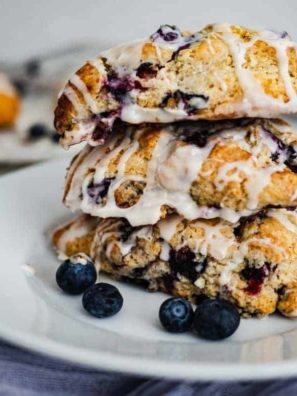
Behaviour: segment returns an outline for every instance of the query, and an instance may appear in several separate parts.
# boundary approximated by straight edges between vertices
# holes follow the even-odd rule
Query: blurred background
[[[96,56],[100,51],[118,43],[150,35],[163,23],[175,24],[184,29],[197,30],[207,23],[216,22],[231,22],[256,27],[264,27],[281,31],[285,29],[296,39],[297,35],[297,28],[294,16],[288,19],[288,15],[295,15],[296,0],[287,0],[282,2],[278,0],[251,0],[247,2],[235,0],[216,1],[186,0],[74,0],[70,1],[60,0],[45,1],[41,0],[0,0],[0,173],[15,169],[23,165],[67,155],[71,156],[81,147],[76,147],[66,153],[57,143],[58,137],[53,128],[53,113],[57,97],[69,75],[73,72],[89,58]]]

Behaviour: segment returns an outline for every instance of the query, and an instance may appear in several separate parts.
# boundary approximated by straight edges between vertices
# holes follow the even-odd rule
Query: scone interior
[[[132,226],[154,224],[169,213],[176,212],[188,220],[200,218],[222,218],[231,222],[236,222],[243,216],[251,215],[268,206],[293,206],[297,204],[297,176],[296,131],[288,124],[282,120],[252,119],[243,119],[235,121],[203,122],[194,122],[177,124],[124,127],[121,134],[117,133],[110,137],[104,145],[95,147],[86,146],[70,165],[65,183],[64,202],[71,210],[81,209],[85,213],[105,218],[112,217],[126,218]]]
[[[86,140],[92,145],[102,144],[117,119],[131,124],[150,123],[168,123],[183,120],[192,120],[203,119],[210,120],[249,117],[273,117],[297,111],[297,64],[296,45],[285,32],[279,33],[267,30],[257,31],[239,26],[227,24],[212,24],[197,32],[182,32],[175,26],[164,25],[147,39],[125,44],[104,52],[97,58],[86,62],[70,79],[60,97],[55,113],[55,126],[62,136],[61,143],[66,147]]]
[[[235,225],[224,220],[218,219],[209,220],[201,219],[189,221],[177,215],[170,215],[153,226],[131,227],[125,219],[101,219],[83,215],[58,228],[53,235],[53,242],[56,249],[69,256],[82,251],[93,259],[99,269],[117,279],[134,282],[143,285],[152,291],[158,290],[188,299],[197,304],[205,298],[223,297],[236,305],[242,316],[266,316],[278,310],[286,316],[293,317],[297,316],[297,210],[290,208],[282,209],[266,209],[256,215],[245,218]]]

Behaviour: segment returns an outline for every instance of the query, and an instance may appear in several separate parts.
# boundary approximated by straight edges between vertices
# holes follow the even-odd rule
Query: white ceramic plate
[[[55,284],[55,272],[58,262],[51,249],[49,240],[50,230],[61,221],[69,218],[69,212],[60,204],[65,170],[67,164],[66,160],[58,160],[19,171],[0,179],[1,212],[0,239],[0,336],[7,340],[33,350],[94,367],[142,374],[181,378],[206,380],[215,379],[260,379],[297,374],[297,322],[279,316],[275,316],[261,320],[251,319],[242,321],[239,329],[235,335],[223,342],[207,342],[190,335],[171,335],[161,329],[158,319],[158,309],[165,296],[161,293],[152,294],[138,288],[124,284],[117,284],[124,297],[124,306],[121,312],[112,318],[102,320],[91,317],[82,310],[81,297],[71,297],[62,293]]]

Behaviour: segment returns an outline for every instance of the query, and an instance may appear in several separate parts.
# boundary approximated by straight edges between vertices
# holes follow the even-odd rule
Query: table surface
[[[0,341],[0,396],[101,396],[164,396],[234,396],[238,395],[243,396],[257,395],[266,396],[292,396],[297,394],[297,380],[292,379],[257,382],[212,382],[198,383],[148,378],[94,370],[74,365],[29,352]]]

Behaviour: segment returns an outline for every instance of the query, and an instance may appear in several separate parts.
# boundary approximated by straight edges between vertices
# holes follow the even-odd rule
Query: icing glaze
[[[138,95],[142,88],[156,88],[161,83],[166,85],[166,92],[173,93],[181,93],[180,88],[176,79],[172,77],[164,65],[174,61],[176,55],[180,50],[196,46],[202,41],[206,43],[212,54],[216,53],[210,41],[217,36],[227,44],[230,50],[236,74],[243,92],[243,98],[236,102],[229,103],[218,109],[219,114],[236,114],[236,117],[271,117],[275,114],[297,112],[297,95],[289,69],[288,50],[292,48],[296,50],[296,44],[290,40],[289,36],[266,30],[252,32],[250,40],[243,40],[234,30],[234,26],[227,24],[215,24],[210,26],[210,31],[205,31],[188,34],[181,33],[178,28],[174,26],[164,25],[148,39],[130,42],[102,52],[98,58],[88,61],[99,73],[102,87],[106,87],[114,102],[113,106],[103,110],[99,107],[97,95],[91,94],[85,84],[77,74],[73,75],[63,92],[76,110],[74,131],[65,130],[62,142],[65,146],[86,140],[93,145],[102,144],[104,137],[92,133],[100,123],[100,128],[110,129],[117,117],[130,124],[138,124],[146,122],[155,123],[168,123],[180,120],[190,120],[200,118],[199,114],[188,109],[206,109],[209,98],[189,93],[183,93],[187,98],[187,106],[184,100],[178,100],[175,107],[165,106],[143,107],[137,103]],[[254,46],[258,41],[262,41],[275,50],[280,79],[283,83],[288,100],[277,99],[266,93],[259,81],[252,71],[246,67],[246,57],[248,50]],[[143,52],[146,45],[154,49],[159,63],[158,77],[140,81],[136,71],[143,63]],[[213,75],[214,81],[218,82],[223,92],[229,90],[226,82],[217,70]],[[172,54],[171,59],[163,55],[164,51]],[[82,94],[83,100],[79,98],[73,87]],[[120,87],[119,93],[114,92]],[[110,82],[111,74],[113,80]]]
[[[166,205],[174,209],[182,216],[190,220],[201,218],[211,218],[220,217],[235,223],[239,218],[253,213],[259,209],[259,196],[269,184],[274,173],[281,172],[286,168],[284,155],[279,155],[277,162],[267,159],[278,149],[276,143],[259,127],[255,136],[250,143],[247,139],[247,130],[244,126],[222,132],[209,138],[204,147],[199,147],[193,144],[183,143],[173,132],[170,128],[164,128],[160,130],[157,142],[153,150],[151,158],[147,163],[146,175],[130,174],[126,172],[127,162],[139,148],[139,138],[148,131],[144,126],[135,130],[131,127],[122,138],[118,136],[108,140],[106,144],[93,149],[89,147],[85,148],[70,168],[67,178],[65,200],[66,205],[73,209],[80,208],[86,213],[102,217],[124,217],[134,226],[149,224],[155,224],[160,218],[162,208]],[[247,152],[249,156],[246,160],[223,163],[218,169],[214,182],[217,191],[222,191],[231,182],[244,183],[243,187],[246,192],[246,200],[245,207],[238,211],[224,205],[224,198],[220,207],[212,207],[200,206],[192,199],[190,192],[192,184],[200,174],[207,178],[209,173],[203,173],[201,167],[208,159],[214,147],[218,144],[226,144],[232,142]],[[118,207],[115,198],[115,192],[126,181],[144,182],[143,193],[139,195],[137,202],[129,207]],[[88,193],[88,189],[91,184],[95,186],[103,183],[108,174],[108,166],[117,156],[116,175],[109,183],[104,203],[95,201]],[[265,151],[267,156],[263,163],[262,155]]]

